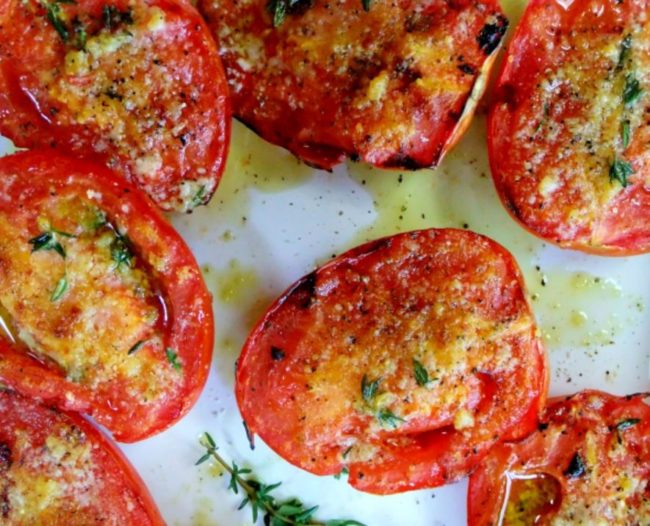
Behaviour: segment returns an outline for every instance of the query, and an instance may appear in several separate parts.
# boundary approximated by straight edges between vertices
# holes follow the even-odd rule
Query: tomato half
[[[510,44],[496,90],[495,101],[489,117],[489,151],[493,177],[502,200],[512,215],[533,233],[563,247],[611,255],[622,255],[650,251],[650,155],[647,148],[650,132],[647,114],[650,109],[650,55],[645,51],[650,42],[650,21],[647,16],[650,5],[646,0],[578,0],[567,2],[560,0],[532,0]]]
[[[45,151],[22,153],[0,159],[0,305],[16,346],[0,340],[0,380],[18,391],[64,409],[89,413],[122,441],[137,441],[164,429],[183,416],[195,402],[207,378],[213,343],[213,321],[210,296],[189,248],[145,195],[105,168]]]
[[[75,414],[61,413],[4,389],[0,389],[0,519],[3,525],[35,524],[57,526],[86,526],[99,525],[128,526],[165,525],[163,520],[141,479],[118,449],[87,421]]]
[[[52,147],[73,155],[101,161],[126,176],[149,194],[162,209],[187,211],[210,200],[224,168],[230,133],[230,110],[227,84],[214,42],[203,20],[189,3],[181,0],[0,0],[0,132],[22,147]]]
[[[329,169],[349,156],[382,167],[404,167],[410,169],[435,165],[460,137],[467,126],[485,86],[485,81],[508,23],[496,0],[459,1],[383,0],[344,0],[334,3],[324,0],[257,0],[246,2],[231,0],[199,0],[198,6],[216,37],[231,89],[235,116],[267,140],[284,147],[313,166]]]
[[[526,435],[536,425],[538,409],[544,404],[547,378],[544,355],[515,261],[503,247],[482,236],[467,231],[434,229],[401,234],[365,244],[344,254],[298,281],[273,305],[249,336],[238,362],[236,380],[237,401],[250,432],[257,435],[286,460],[310,472],[325,476],[348,468],[350,485],[371,493],[391,493],[447,483],[466,475],[497,440]]]
[[[648,524],[650,516],[650,409],[643,394],[619,397],[596,391],[586,391],[569,398],[554,401],[545,410],[538,430],[521,442],[497,445],[470,478],[468,501],[468,522],[470,526],[573,524],[596,525],[605,524],[628,525]]]

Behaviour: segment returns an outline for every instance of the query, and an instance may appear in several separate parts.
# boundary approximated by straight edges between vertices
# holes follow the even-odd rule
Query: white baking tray
[[[468,228],[496,239],[512,252],[522,268],[549,355],[551,395],[566,394],[588,387],[623,394],[649,389],[650,316],[647,307],[650,296],[650,256],[611,259],[561,250],[540,241],[520,228],[501,207],[490,179],[486,149],[484,116],[479,113],[466,136],[437,169],[415,172],[383,171],[350,162],[330,173],[308,169],[285,151],[262,141],[240,124],[234,123],[232,147],[226,173],[210,205],[190,214],[170,217],[194,252],[215,300],[216,336],[214,359],[209,381],[197,405],[186,418],[166,432],[137,444],[121,446],[149,487],[166,520],[174,526],[230,526],[251,524],[250,509],[236,510],[241,499],[227,490],[228,479],[214,464],[193,465],[203,452],[198,440],[203,431],[211,432],[222,456],[250,469],[267,483],[282,481],[278,497],[298,497],[309,505],[318,505],[317,519],[352,518],[371,526],[460,526],[466,524],[464,481],[446,487],[383,497],[362,494],[334,477],[315,477],[288,464],[257,440],[257,448],[250,450],[233,395],[235,361],[249,330],[270,302],[295,280],[342,251],[367,240],[415,228],[440,227]],[[522,11],[521,1],[504,6],[512,21]],[[0,140],[0,153],[9,152],[9,142]]]

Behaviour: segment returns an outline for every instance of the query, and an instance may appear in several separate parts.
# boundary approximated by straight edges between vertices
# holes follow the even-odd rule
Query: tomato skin
[[[123,454],[96,428],[77,414],[57,411],[41,405],[14,392],[3,389],[0,393],[0,442],[3,454],[0,460],[2,517],[10,524],[22,524],[31,519],[33,524],[49,524],[53,526],[106,524],[163,526],[165,523],[143,482]],[[33,463],[37,468],[27,474],[32,477],[31,484],[43,484],[36,477],[44,477],[52,484],[63,483],[62,496],[56,496],[44,507],[40,499],[48,498],[44,495],[36,495],[36,504],[40,504],[40,514],[32,516],[33,509],[22,510],[21,518],[15,517],[11,495],[17,483],[18,472],[34,468]],[[84,487],[82,495],[73,495],[74,489],[67,486],[66,476],[73,477],[78,473],[66,471],[68,462],[78,453],[88,468],[86,475],[92,479],[92,486]],[[57,455],[58,467],[47,458],[49,454]],[[24,502],[32,502],[28,495],[23,494]],[[80,447],[80,452],[73,450],[76,446]],[[90,450],[87,454],[84,448],[89,446]],[[20,489],[30,492],[30,487]]]
[[[107,164],[144,190],[165,210],[187,211],[208,201],[215,190],[224,168],[230,136],[230,106],[227,84],[214,42],[203,20],[189,3],[178,0],[89,0],[56,4],[69,35],[65,42],[47,17],[46,7],[38,1],[5,0],[0,17],[0,132],[20,147],[31,148],[51,147],[72,155]],[[121,21],[119,14],[107,27],[106,10],[110,7],[117,13],[131,13]],[[78,41],[74,27],[85,30],[83,44]]]
[[[286,148],[312,166],[329,170],[349,156],[379,167],[412,169],[435,166],[464,133],[482,94],[501,39],[508,24],[496,0],[446,2],[440,1],[401,0],[397,2],[374,0],[367,12],[363,9],[361,0],[345,0],[334,5],[324,0],[312,2],[295,2],[279,27],[274,27],[267,0],[243,3],[230,0],[200,0],[198,5],[217,41],[231,89],[235,116],[268,141]]]
[[[524,436],[536,427],[538,412],[545,402],[547,379],[545,358],[525,296],[521,276],[510,254],[491,240],[464,230],[430,230],[405,233],[374,241],[347,252],[294,284],[273,304],[250,335],[238,361],[236,379],[237,402],[249,429],[289,462],[318,475],[338,474],[345,466],[349,471],[349,483],[359,490],[385,495],[423,487],[432,487],[456,480],[470,472],[496,441]]]
[[[644,20],[648,4],[643,0],[621,3],[608,0],[578,0],[567,4],[558,0],[534,0],[529,3],[510,45],[500,72],[488,121],[488,146],[493,179],[501,200],[511,216],[532,233],[561,247],[602,255],[621,256],[644,253],[650,251],[650,196],[645,148],[649,129],[642,116],[649,106],[644,78],[650,62],[640,50],[650,38],[650,27]],[[625,103],[629,79],[640,80],[641,97]],[[624,184],[611,175],[617,160],[630,167]]]
[[[551,400],[542,415],[539,429],[519,442],[503,443],[494,447],[470,478],[467,504],[469,526],[508,525],[529,522],[515,522],[516,512],[526,508],[526,502],[533,501],[539,488],[534,485],[535,480],[552,481],[553,498],[540,500],[542,511],[535,514],[540,524],[566,523],[568,517],[583,524],[591,524],[604,517],[614,524],[635,524],[650,516],[647,489],[635,485],[638,480],[647,481],[650,476],[650,433],[650,408],[645,402],[646,394],[619,397],[598,391],[585,391],[569,397]],[[508,483],[527,479],[533,481],[524,500],[512,494],[508,498]]]
[[[211,298],[191,251],[151,201],[140,191],[100,165],[73,159],[46,150],[20,153],[0,159],[0,174],[3,190],[0,200],[0,278],[6,284],[3,299],[12,305],[9,322],[38,340],[38,347],[28,340],[29,350],[22,341],[15,345],[0,338],[0,380],[21,393],[62,409],[89,413],[121,442],[132,442],[146,438],[167,428],[185,415],[196,401],[207,379],[211,360],[214,332]],[[119,325],[129,325],[130,307],[116,295],[113,304],[110,294],[124,278],[117,263],[112,263],[105,277],[98,269],[91,277],[68,275],[69,285],[64,297],[55,301],[46,290],[43,302],[23,307],[22,290],[32,298],[39,297],[24,288],[24,280],[40,272],[37,261],[45,261],[45,266],[74,265],[75,257],[69,253],[64,261],[55,251],[30,251],[23,243],[41,230],[38,223],[47,211],[71,200],[97,206],[111,222],[115,229],[125,233],[147,280],[151,280],[156,319],[147,325],[136,320],[135,332],[127,333]],[[101,315],[84,340],[85,312],[79,312],[86,293]],[[104,364],[113,363],[118,372],[111,376],[110,367],[106,376],[97,376],[95,382],[84,382],[84,376],[91,375]],[[20,249],[29,259],[22,274],[12,269],[11,257],[18,257]],[[71,363],[81,362],[80,376],[62,368],[61,360],[67,360],[73,351]],[[166,378],[164,386],[152,394],[137,391],[161,382]],[[91,295],[105,278],[110,286],[99,296]],[[100,268],[99,256],[92,254],[94,269]],[[124,376],[134,364],[140,367],[132,376]],[[75,239],[67,238],[61,243],[82,242],[80,233]],[[36,309],[40,309],[36,322],[29,321]],[[4,232],[16,232],[15,237],[6,239]],[[104,331],[104,323],[114,326],[108,332]],[[118,340],[123,334],[131,337],[128,341]],[[96,366],[83,366],[100,359]],[[8,223],[15,230],[5,230]],[[138,359],[129,362],[127,356]]]

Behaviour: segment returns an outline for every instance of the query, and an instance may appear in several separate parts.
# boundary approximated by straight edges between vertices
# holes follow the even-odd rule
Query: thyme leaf
[[[623,68],[626,60],[629,56],[632,45],[632,38],[629,34],[625,36],[621,42],[619,56],[617,66],[617,71]]]
[[[268,9],[272,16],[273,20],[273,27],[275,28],[280,27],[283,23],[286,17],[288,5],[288,0],[271,0],[268,5]]]
[[[628,147],[630,140],[630,121],[628,120],[624,120],[621,125],[621,138],[622,144],[624,149]]]
[[[414,359],[413,360],[414,374],[416,381],[419,386],[426,386],[430,381],[429,377],[428,372],[424,366],[418,360]]]
[[[57,238],[57,234],[63,235],[65,237],[73,237],[73,235],[54,230],[50,230],[42,233],[27,242],[32,245],[32,252],[43,250],[52,250],[56,252],[64,259],[66,258],[66,253],[63,247]]]
[[[623,431],[628,429],[634,426],[640,422],[640,418],[631,418],[623,420],[616,425],[616,429],[619,431]]]
[[[354,520],[344,519],[335,519],[322,522],[313,518],[318,506],[307,507],[303,502],[296,498],[279,500],[271,493],[279,487],[282,483],[265,484],[252,475],[251,469],[241,468],[233,461],[231,465],[218,453],[216,443],[209,433],[205,432],[199,441],[205,452],[194,465],[199,465],[212,459],[231,475],[228,488],[236,494],[241,490],[244,498],[237,508],[241,510],[248,505],[251,509],[253,522],[257,522],[261,514],[265,525],[272,526],[366,526],[362,523]],[[246,479],[243,475],[247,475]]]
[[[364,374],[362,378],[361,387],[361,391],[363,399],[366,403],[370,404],[375,397],[378,391],[379,385],[381,381],[381,377],[372,381],[368,381],[367,375]]]
[[[57,283],[49,299],[53,302],[57,301],[64,295],[68,288],[68,282],[65,274]]]
[[[631,72],[630,74],[626,75],[624,87],[622,97],[624,103],[626,107],[628,107],[635,103],[639,98],[643,90],[642,89],[639,81]]]
[[[201,205],[205,204],[207,194],[205,185],[201,185],[196,193],[191,200],[191,209]]]
[[[73,30],[76,36],[76,40],[75,44],[78,49],[84,51],[86,50],[87,36],[86,30],[84,25],[76,18],[73,22]]]
[[[182,365],[179,360],[177,353],[171,348],[167,347],[165,351],[166,356],[168,361],[174,369],[179,371],[182,369]]]
[[[615,158],[610,166],[609,173],[610,182],[617,181],[624,187],[629,186],[628,177],[634,173],[634,171],[630,163],[622,159]]]
[[[128,350],[127,355],[131,355],[137,352],[146,342],[146,340],[140,340],[137,342]]]
[[[61,4],[75,4],[76,0],[52,0],[51,2],[43,1],[42,4],[45,8],[46,12],[46,16],[48,20],[63,41],[67,43],[70,39],[71,33],[75,35],[75,46],[79,49],[85,51],[86,46],[87,36],[85,28],[78,18],[73,19],[71,28],[65,21],[61,9]]]
[[[128,9],[124,11],[120,11],[115,5],[104,5],[102,12],[102,21],[105,28],[110,31],[121,24],[131,25],[134,21],[132,11]]]
[[[116,268],[119,270],[123,264],[130,269],[133,265],[133,257],[134,257],[129,245],[129,241],[127,237],[116,232],[115,235],[115,239],[111,242],[110,247],[111,258],[117,263]]]
[[[61,14],[61,10],[60,6],[58,2],[52,3],[45,3],[46,15],[48,20],[54,28],[64,42],[67,42],[69,38],[69,31],[66,26],[62,18]]]
[[[376,416],[381,425],[385,427],[389,427],[395,429],[405,422],[406,420],[396,415],[389,409],[384,408],[379,410]]]

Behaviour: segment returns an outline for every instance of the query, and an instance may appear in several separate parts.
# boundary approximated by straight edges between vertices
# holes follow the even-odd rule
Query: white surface
[[[323,261],[364,240],[412,228],[431,226],[468,226],[501,242],[514,253],[524,273],[550,357],[552,394],[565,394],[589,387],[622,394],[648,389],[648,348],[650,321],[646,306],[650,297],[649,256],[611,259],[564,251],[543,243],[523,231],[503,210],[488,178],[483,117],[478,117],[464,140],[438,170],[403,174],[401,184],[399,172],[383,172],[351,164],[330,174],[306,169],[282,150],[265,143],[237,124],[229,166],[212,204],[186,216],[175,216],[171,219],[194,251],[215,299],[216,339],[214,362],[206,389],[190,414],[172,429],[141,443],[122,447],[149,487],[169,524],[230,526],[251,524],[250,510],[236,511],[240,498],[227,491],[227,479],[208,463],[196,468],[193,463],[203,454],[197,440],[204,430],[214,435],[223,456],[249,468],[266,482],[283,481],[278,496],[297,496],[310,505],[319,504],[317,518],[353,518],[374,526],[405,524],[412,526],[459,526],[465,524],[465,482],[442,488],[386,497],[368,496],[352,489],[342,480],[312,476],[285,463],[258,440],[256,450],[250,451],[232,393],[234,364],[246,334],[266,306],[291,283]]]
[[[544,244],[523,231],[501,208],[489,178],[485,148],[484,119],[479,116],[462,142],[437,170],[404,174],[400,184],[398,172],[383,172],[352,164],[329,173],[313,171],[296,162],[284,151],[266,144],[239,125],[235,125],[232,150],[226,174],[210,205],[187,216],[175,216],[171,219],[194,251],[215,298],[216,336],[215,355],[209,381],[198,403],[188,416],[167,432],[137,444],[122,447],[149,487],[165,518],[173,525],[239,526],[252,523],[249,509],[236,511],[241,498],[226,491],[227,481],[209,462],[197,468],[193,465],[203,452],[197,441],[201,433],[208,430],[216,440],[224,457],[250,468],[267,483],[283,481],[277,496],[297,496],[309,505],[320,505],[316,518],[352,518],[373,526],[459,526],[465,524],[465,482],[442,488],[386,497],[367,496],[348,487],[344,479],[320,478],[293,468],[257,441],[256,450],[250,451],[233,396],[234,364],[246,334],[266,306],[292,282],[332,256],[365,240],[413,228],[452,226],[469,228],[493,237],[513,252],[524,272],[539,324],[544,334],[551,367],[551,394],[565,394],[589,387],[622,394],[650,389],[648,376],[650,321],[647,307],[650,296],[650,256],[610,259],[560,250]],[[0,154],[9,147],[0,137]]]
[[[551,368],[551,393],[562,394],[589,387],[623,394],[648,389],[648,355],[645,343],[650,339],[650,322],[646,308],[650,294],[649,257],[610,259],[563,251],[538,241],[518,227],[501,208],[487,174],[483,129],[485,120],[479,116],[466,139],[436,172],[406,173],[400,185],[398,173],[382,172],[350,164],[351,178],[343,168],[332,174],[312,171],[301,184],[271,193],[253,175],[265,167],[271,182],[290,177],[294,170],[303,171],[281,150],[265,144],[240,126],[235,126],[235,141],[228,171],[211,205],[188,216],[172,218],[193,249],[201,265],[207,266],[206,279],[216,299],[217,340],[214,365],[207,388],[193,412],[172,430],[145,442],[124,448],[151,488],[167,519],[173,524],[201,524],[228,525],[251,524],[249,511],[235,512],[239,499],[226,491],[227,481],[208,467],[194,468],[193,463],[202,452],[196,441],[203,430],[212,432],[224,456],[250,468],[267,482],[284,482],[277,494],[301,497],[307,504],[320,504],[319,518],[351,517],[374,526],[402,524],[459,526],[465,524],[465,483],[389,497],[367,496],[349,488],[343,480],[316,477],[292,467],[265,448],[261,441],[253,452],[249,449],[232,393],[234,363],[249,328],[265,306],[295,280],[332,256],[366,239],[414,227],[465,225],[495,238],[514,253],[524,271],[531,294],[538,295],[533,303],[547,343]],[[264,166],[250,166],[247,151],[264,159]],[[236,300],[223,301],[224,290],[234,286]],[[234,260],[240,272],[232,272]]]

